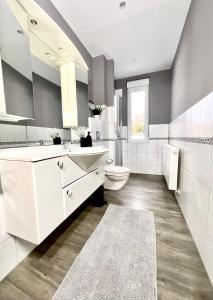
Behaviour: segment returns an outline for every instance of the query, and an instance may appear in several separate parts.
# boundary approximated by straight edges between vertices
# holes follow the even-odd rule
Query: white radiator
[[[175,190],[177,189],[178,169],[178,163],[179,153],[179,149],[173,146],[167,144],[167,145],[164,146],[163,155],[163,173],[165,177],[169,190]]]

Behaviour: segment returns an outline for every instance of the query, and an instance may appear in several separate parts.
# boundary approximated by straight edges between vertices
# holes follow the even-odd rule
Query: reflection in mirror
[[[0,53],[2,73],[2,82],[4,93],[4,99],[1,98],[1,115],[6,114],[20,117],[16,119],[34,118],[34,111],[32,87],[32,74],[30,54],[28,31],[28,23],[27,16],[23,10],[18,4],[17,2],[9,0],[0,0],[0,47],[1,51]],[[5,106],[3,110],[2,103],[4,100]],[[13,13],[15,7],[16,14]],[[19,21],[21,17],[22,22]]]
[[[46,44],[37,37],[34,33],[30,32],[30,40],[31,56],[33,76],[33,89],[35,108],[35,121],[28,121],[28,125],[38,125],[43,127],[62,128],[62,117],[61,98],[61,94],[60,65],[64,63]]]
[[[88,89],[88,71],[84,69],[78,65],[76,65],[76,87],[77,101],[78,121],[78,126],[87,127],[88,127],[89,108]]]
[[[28,124],[33,125],[39,124],[39,126],[53,127],[62,128],[63,126],[62,99],[63,93],[63,89],[67,90],[67,86],[63,87],[61,92],[61,83],[65,82],[61,78],[60,68],[68,64],[63,57],[63,52],[59,54],[55,52],[34,33],[30,31],[30,39],[32,67],[33,71],[33,84],[35,108],[35,121],[28,121]],[[88,71],[77,65],[76,64],[75,71],[76,78],[75,84],[76,88],[77,108],[71,112],[71,117],[74,118],[77,111],[77,122],[78,126],[88,126]],[[70,93],[73,93],[72,89]]]

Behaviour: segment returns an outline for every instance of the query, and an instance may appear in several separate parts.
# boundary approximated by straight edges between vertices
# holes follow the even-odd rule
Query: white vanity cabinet
[[[82,204],[84,200],[88,198],[97,188],[97,186],[100,186],[104,181],[104,173],[100,170],[97,169],[92,172],[76,181],[65,188],[63,189],[64,211],[64,217],[66,218]]]
[[[4,202],[4,206],[6,226],[6,231],[11,234],[19,237],[35,244],[39,244],[61,223],[97,189],[104,181],[104,173],[97,167],[91,171],[85,172],[66,155],[60,157],[52,158],[34,162],[32,161],[0,160],[1,180]]]
[[[61,158],[60,157],[59,161],[61,165],[62,171],[62,186],[65,187],[71,183],[75,181],[81,177],[87,174],[85,171],[84,171],[77,165],[67,156],[65,156]],[[94,171],[94,168],[93,169]]]

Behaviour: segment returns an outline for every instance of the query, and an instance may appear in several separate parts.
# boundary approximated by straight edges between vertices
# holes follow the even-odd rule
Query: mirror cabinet
[[[82,126],[87,127],[88,123],[89,110],[88,105],[88,68],[86,64],[78,51],[65,34],[61,31],[51,18],[46,15],[32,0],[27,1],[21,0],[0,0],[0,120],[11,121],[16,121],[28,119],[27,124],[32,125],[39,123],[42,126],[50,127],[58,119],[57,126],[67,128]],[[49,114],[45,113],[47,107]]]
[[[13,6],[10,6],[11,1],[0,0],[0,120],[16,121],[24,119],[34,119],[33,89],[32,84],[32,75],[31,60],[29,40],[28,21],[27,16],[23,9],[13,0]],[[15,16],[14,9],[19,17]],[[20,17],[23,22],[18,22]]]

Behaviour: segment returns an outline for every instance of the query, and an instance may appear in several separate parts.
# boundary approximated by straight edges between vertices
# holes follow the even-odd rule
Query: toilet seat
[[[118,190],[122,188],[125,185],[129,178],[130,172],[129,168],[117,166],[111,165],[109,165],[104,168],[105,172],[105,180],[104,187],[105,189],[114,190]]]
[[[118,176],[120,177],[121,175],[121,177],[129,174],[129,172],[130,172],[128,168],[119,166],[106,166],[105,169],[105,174],[107,175]]]

